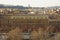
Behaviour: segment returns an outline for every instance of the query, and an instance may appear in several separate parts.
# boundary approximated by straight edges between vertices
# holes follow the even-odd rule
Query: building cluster
[[[0,14],[3,15],[3,14],[6,15],[14,15],[27,14],[37,14],[35,15],[39,14],[37,15],[42,14],[60,14],[60,8],[42,8],[36,9],[38,8],[33,8],[23,9],[25,10],[21,9],[17,9],[7,8],[0,8]]]
[[[48,38],[47,40],[52,38],[51,37],[54,37],[56,35],[51,33],[60,33],[60,15],[59,15],[60,14],[60,9],[58,8],[57,10],[56,8],[52,9],[51,8],[40,8],[40,9],[36,9],[36,8],[29,8],[29,9],[24,9],[24,10],[23,9],[12,9],[12,8],[8,8],[6,9],[6,8],[4,9],[4,8],[2,8],[0,9],[0,33],[7,33],[9,37],[7,40],[22,40],[23,39],[23,40],[31,40],[32,39],[32,40],[37,40],[38,38],[39,40],[45,40],[46,38]],[[24,33],[22,35],[20,35],[21,33]],[[46,33],[47,35],[43,34]],[[21,37],[24,37],[24,38],[21,38]],[[20,34],[18,35],[18,34]],[[27,38],[27,37],[29,37]],[[31,38],[29,39],[29,38]],[[19,35],[20,35],[20,36]],[[54,40],[55,40],[55,39]]]

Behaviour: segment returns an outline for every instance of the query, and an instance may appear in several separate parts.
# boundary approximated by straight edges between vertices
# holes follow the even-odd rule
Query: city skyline
[[[55,6],[60,6],[60,0],[0,0],[0,4],[4,4],[11,5],[19,5],[28,6],[29,5],[33,7],[42,7]]]

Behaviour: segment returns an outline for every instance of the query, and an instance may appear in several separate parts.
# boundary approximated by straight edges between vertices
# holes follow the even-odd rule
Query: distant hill
[[[29,7],[20,6],[18,5],[14,6],[12,5],[8,5],[0,4],[0,8],[13,8],[24,9]]]
[[[19,6],[20,5],[13,6],[15,5],[10,5],[0,4],[0,8],[13,8],[24,9],[28,9],[30,7]],[[49,8],[60,8],[60,6],[52,6],[50,7],[46,7]],[[45,8],[43,7],[32,7],[37,9],[41,8]]]
[[[50,6],[52,7],[47,7],[50,8],[60,8],[60,6]]]

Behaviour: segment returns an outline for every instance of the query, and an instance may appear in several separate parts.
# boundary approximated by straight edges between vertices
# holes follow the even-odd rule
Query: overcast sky
[[[60,0],[0,0],[0,4],[6,4],[15,5],[19,5],[28,6],[29,3],[32,7],[41,7],[54,6],[60,6]]]

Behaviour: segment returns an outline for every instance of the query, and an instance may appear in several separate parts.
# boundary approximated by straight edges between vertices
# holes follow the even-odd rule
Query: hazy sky
[[[41,7],[45,6],[43,7],[52,6],[60,6],[60,0],[0,0],[0,4],[6,4],[15,5],[19,5],[28,6],[28,4],[29,4],[34,7]]]

